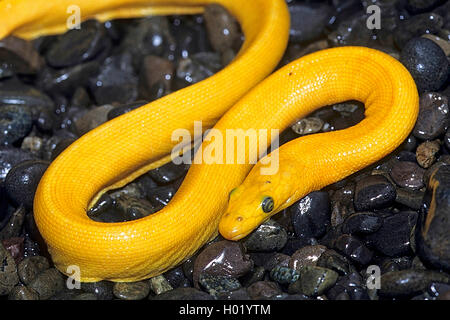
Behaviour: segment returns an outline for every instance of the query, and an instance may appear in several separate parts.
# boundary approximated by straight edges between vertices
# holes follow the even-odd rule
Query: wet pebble
[[[0,296],[9,294],[13,289],[15,285],[19,282],[19,278],[17,273],[16,266],[14,259],[8,251],[4,247],[0,242],[0,261],[2,261],[2,266],[0,269]]]
[[[408,296],[422,292],[433,282],[450,283],[450,279],[448,275],[435,271],[406,269],[408,270],[394,271],[385,273],[381,275],[381,285],[378,291],[380,295],[391,297]]]
[[[397,191],[396,203],[409,207],[410,209],[417,210],[421,207],[422,201],[423,201],[424,193],[423,191],[416,190],[412,190],[408,188],[398,188]]]
[[[17,204],[22,204],[27,208],[32,208],[35,194],[38,184],[42,176],[49,165],[49,161],[37,160],[28,160],[20,163],[13,167],[8,173],[5,180],[5,186],[8,196]]]
[[[39,274],[48,269],[49,269],[50,265],[48,259],[42,256],[30,256],[32,257],[27,257],[20,262],[18,266],[18,274],[21,282],[25,284],[25,285],[29,285]]]
[[[361,265],[367,265],[371,261],[373,256],[373,252],[366,247],[363,242],[352,236],[346,234],[343,234],[336,240],[335,244],[335,248],[341,252],[353,261]]]
[[[15,286],[9,294],[8,296],[8,300],[39,300],[39,294],[35,291],[32,289],[22,285],[17,285],[19,286]]]
[[[435,43],[431,40],[420,37],[409,41],[402,50],[400,60],[410,72],[413,77],[418,88],[419,92],[432,91],[439,90],[447,80],[449,73],[449,62],[442,49]]]
[[[416,154],[417,161],[419,165],[423,168],[428,168],[435,162],[436,158],[437,155],[440,149],[440,142],[439,140],[435,140],[433,141],[426,141],[422,143],[417,147]]]
[[[352,215],[347,218],[344,222],[342,226],[342,232],[350,234],[365,234],[372,233],[376,231],[381,227],[383,220],[379,214],[370,212],[360,212]]]
[[[158,275],[160,276],[153,277],[149,279],[150,288],[156,295],[172,290],[173,288],[171,285],[163,275]]]
[[[188,166],[184,164],[180,164],[178,165],[172,162],[168,163],[151,171],[148,173],[152,180],[161,185],[168,184],[174,182],[186,174]]]
[[[297,3],[299,2],[289,5],[289,12],[291,17],[290,36],[290,40],[294,42],[301,42],[313,40],[321,36],[332,15],[332,7],[324,3]]]
[[[31,42],[14,36],[10,36],[3,38],[0,42],[0,61],[2,61],[0,68],[0,78],[7,77],[17,74],[35,74],[43,65],[43,59],[34,47]]]
[[[135,73],[132,65],[133,57],[128,53],[119,54],[111,56],[105,59],[100,68],[99,74],[95,77],[90,79],[89,86],[94,96],[95,100],[98,105],[102,105],[114,103],[129,103],[135,101],[138,96],[138,77]]]
[[[309,194],[289,207],[288,210],[291,216],[294,229],[296,236],[300,238],[317,238],[324,235],[330,223],[330,217],[331,213],[330,204],[330,200],[327,192],[317,191]]]
[[[201,273],[199,280],[200,285],[211,295],[214,296],[225,293],[233,291],[241,288],[241,284],[237,279],[233,277],[227,276],[212,275],[207,273]]]
[[[394,164],[391,170],[390,175],[393,180],[398,186],[415,190],[422,188],[424,184],[423,178],[425,170],[417,165],[416,163],[410,162],[401,161]]]
[[[273,220],[270,219],[261,224],[261,225],[242,241],[247,250],[252,251],[276,251],[282,249],[287,242],[288,236],[286,231],[280,224]]]
[[[54,268],[50,268],[38,274],[31,282],[28,286],[30,288],[37,292],[40,300],[46,300],[64,289],[64,282],[62,274],[58,270]]]
[[[396,192],[395,188],[388,180],[388,179],[381,175],[372,175],[358,181],[355,189],[354,204],[356,211],[365,211],[375,209],[379,209],[387,207],[391,205],[394,201],[396,197]],[[410,163],[408,162],[401,162],[404,163]]]
[[[247,291],[250,297],[255,300],[262,299],[267,299],[278,295],[282,293],[282,291],[276,282],[268,281],[258,281],[248,286]]]
[[[24,106],[16,105],[6,105],[4,106],[0,106],[0,144],[5,145],[11,144],[23,138],[28,134],[31,129],[32,125],[32,115],[30,109]]]
[[[333,193],[330,198],[331,198],[331,226],[336,227],[340,225],[344,222],[345,218],[354,213],[355,213],[354,199],[355,195],[355,183],[349,183],[335,191]]]
[[[223,241],[216,242],[209,245],[200,252],[195,261],[193,275],[194,284],[197,284],[201,274],[206,273],[217,276],[226,276],[238,278],[250,271],[253,266],[253,262],[245,252],[241,243],[222,240]]]
[[[445,132],[449,124],[450,111],[448,104],[448,98],[444,95],[434,92],[429,92],[420,96],[419,105],[419,113],[413,132],[414,136],[423,140],[431,140],[437,138]]]
[[[304,135],[316,133],[322,130],[324,123],[322,119],[315,117],[307,117],[309,118],[305,118],[298,121],[291,127],[294,132],[300,135]]]
[[[87,293],[94,294],[97,299],[100,300],[112,300],[114,296],[113,293],[113,289],[114,283],[107,281],[101,281],[97,282],[82,282],[81,285],[81,289]]]
[[[450,220],[449,215],[450,211],[448,197],[448,193],[450,189],[450,166],[441,166],[432,173],[427,191],[424,200],[424,210],[420,212],[419,221],[416,228],[415,239],[417,252],[421,259],[437,268],[442,268],[448,271],[450,270]]]
[[[343,296],[347,296],[351,300],[368,300],[369,298],[363,279],[359,273],[354,272],[340,278],[336,283],[327,293],[327,297],[332,300],[337,300],[342,299]]]
[[[317,296],[322,294],[325,292],[335,284],[338,278],[338,273],[330,269],[314,266],[305,266],[300,272],[300,278],[294,282],[289,285],[288,292],[292,294],[297,293],[305,294],[307,296]]]
[[[270,272],[270,278],[280,284],[289,284],[298,280],[300,274],[297,270],[287,267],[279,266],[275,266]]]
[[[365,239],[371,244],[369,245],[385,255],[392,257],[405,255],[411,253],[410,240],[411,233],[417,221],[417,213],[413,211],[406,211],[402,212],[396,213],[383,219],[383,222],[380,228],[375,232],[369,235]]]
[[[9,238],[2,240],[2,243],[6,250],[10,253],[14,260],[17,266],[20,263],[24,257],[24,238],[22,237],[11,237],[13,238]]]
[[[67,67],[75,65],[92,59],[109,45],[109,40],[106,36],[106,31],[103,24],[95,20],[89,20],[82,23],[79,29],[73,29],[61,35],[51,46],[46,53],[46,60],[49,65],[56,68]]]
[[[150,55],[144,58],[142,68],[139,74],[139,93],[142,98],[151,101],[162,97],[171,92],[172,88],[172,80],[174,76],[175,68],[174,63],[167,59],[156,56]]]
[[[205,7],[204,18],[208,37],[212,47],[216,52],[223,53],[229,49],[233,48],[240,37],[239,26],[236,20],[223,6],[216,4],[212,4]]]
[[[306,246],[295,251],[290,258],[289,263],[289,267],[295,270],[300,271],[303,267],[308,266],[316,266],[317,262],[320,257],[327,249],[324,245],[312,245],[310,246]]]
[[[113,292],[114,296],[120,299],[125,300],[141,300],[145,298],[149,295],[150,291],[150,286],[148,281],[139,281],[137,282],[120,282],[114,283]]]
[[[75,126],[79,135],[82,135],[102,124],[108,120],[108,114],[114,107],[111,105],[107,104],[105,105],[99,106],[92,109],[85,113],[79,118],[75,122]]]
[[[317,261],[317,266],[318,266],[334,270],[340,275],[346,275],[354,271],[355,269],[354,267],[347,258],[332,249],[328,249],[323,253],[321,255]]]

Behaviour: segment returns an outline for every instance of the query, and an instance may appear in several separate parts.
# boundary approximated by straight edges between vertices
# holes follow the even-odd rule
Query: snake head
[[[277,212],[276,201],[271,193],[268,185],[270,181],[264,183],[267,187],[256,184],[254,185],[244,184],[234,189],[230,193],[228,207],[221,220],[219,226],[219,231],[223,237],[229,240],[239,240],[246,236],[271,216]]]

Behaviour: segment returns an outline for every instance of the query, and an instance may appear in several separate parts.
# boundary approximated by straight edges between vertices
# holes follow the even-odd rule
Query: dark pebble
[[[291,19],[290,34],[290,41],[295,42],[303,42],[313,40],[321,36],[331,17],[333,12],[332,7],[324,3],[294,3],[288,6]]]
[[[293,225],[296,236],[300,238],[318,238],[324,235],[330,223],[331,210],[330,207],[330,199],[327,192],[317,191],[309,194],[289,207],[288,210],[291,215]]]
[[[54,268],[50,268],[38,274],[36,278],[29,283],[29,288],[30,288],[37,292],[40,300],[46,300],[64,289],[64,285],[65,285],[62,274]]]
[[[446,2],[446,0],[408,0],[406,4],[406,7],[410,12],[415,13],[425,12],[431,10],[440,5]]]
[[[429,92],[421,95],[419,105],[419,114],[413,132],[414,136],[422,140],[431,140],[437,138],[445,132],[449,123],[450,112],[448,104],[448,98],[444,95],[434,92]]]
[[[4,226],[0,232],[0,239],[4,240],[10,238],[17,237],[21,234],[26,215],[26,211],[23,205],[21,205],[15,210],[9,218],[8,223]]]
[[[331,226],[336,227],[344,222],[345,218],[354,213],[355,213],[354,201],[355,193],[355,183],[350,183],[342,187],[341,187],[332,194],[331,199]]]
[[[42,176],[49,165],[49,162],[41,160],[28,160],[20,163],[12,168],[8,173],[5,180],[5,185],[8,196],[12,199],[14,203],[21,204],[28,208],[32,208],[35,194],[38,184]]]
[[[409,256],[402,256],[404,257],[391,258],[387,258],[381,261],[380,266],[381,273],[384,273],[394,271],[398,271],[413,268],[413,262]]]
[[[150,286],[148,281],[140,281],[136,282],[120,282],[114,283],[113,292],[114,296],[122,300],[141,300],[145,298],[149,295],[150,291]]]
[[[360,274],[356,272],[354,272],[340,278],[336,283],[336,285],[331,288],[327,293],[327,297],[331,300],[338,300],[344,292],[350,300],[368,300],[369,296],[365,287],[365,284]]]
[[[366,247],[361,241],[352,236],[345,234],[343,234],[336,240],[335,244],[335,248],[341,252],[346,256],[352,260],[360,265],[367,265],[371,261],[373,256],[373,252]]]
[[[4,145],[8,145],[17,141],[25,137],[31,129],[32,125],[32,116],[31,112],[27,107],[18,105],[7,105],[5,106],[0,106],[0,144]]]
[[[391,170],[390,175],[393,180],[398,186],[415,190],[422,188],[424,185],[423,178],[425,170],[417,165],[416,163],[410,162],[401,161],[394,164]]]
[[[2,243],[6,250],[10,253],[14,260],[17,266],[20,263],[24,257],[24,238],[22,237],[11,237],[13,238],[9,238],[2,240]]]
[[[127,53],[124,53],[119,55],[111,56],[105,59],[100,69],[100,73],[94,78],[90,79],[90,88],[93,93],[96,102],[100,105],[108,104],[113,102],[120,103],[129,103],[135,101],[138,96],[138,78],[134,71],[132,64],[133,59],[131,55]]]
[[[156,56],[150,55],[145,57],[144,57],[142,66],[139,73],[139,96],[144,99],[151,101],[161,98],[171,92],[172,88],[172,80],[174,76],[175,67],[172,61]]]
[[[212,243],[202,250],[195,260],[193,276],[194,283],[196,286],[202,273],[207,273],[216,276],[226,276],[238,278],[250,271],[253,266],[253,261],[249,259],[249,256],[245,254],[243,246],[240,243],[223,240],[218,242]]]
[[[288,236],[286,231],[280,224],[273,220],[270,219],[263,223],[255,230],[242,240],[242,242],[246,248],[250,251],[277,251],[283,248],[287,242]]]
[[[18,274],[21,282],[27,285],[31,283],[38,275],[49,268],[50,266],[49,262],[47,258],[43,256],[30,256],[32,257],[27,257],[20,262],[18,266]]]
[[[306,246],[295,251],[290,258],[289,263],[289,267],[295,270],[300,271],[303,267],[308,266],[315,266],[320,256],[328,249],[324,246],[320,245],[309,245],[311,246]]]
[[[17,285],[19,286],[15,286],[8,296],[8,300],[39,300],[39,294],[32,289],[22,285]]]
[[[161,185],[165,185],[174,182],[186,174],[188,169],[187,165],[183,164],[178,165],[173,163],[174,162],[170,162],[166,164],[153,170],[149,171],[149,176],[156,182]]]
[[[337,252],[333,250],[327,250],[322,254],[317,261],[317,266],[318,266],[334,270],[340,275],[347,275],[355,270],[354,266],[350,262],[347,258]]]
[[[348,217],[344,222],[341,230],[345,233],[351,234],[355,233],[358,234],[365,234],[372,233],[378,230],[381,226],[383,221],[382,217],[376,213],[368,212],[359,212],[361,213],[356,213]]]
[[[229,49],[232,49],[240,38],[239,25],[235,18],[222,6],[217,4],[212,4],[207,6],[206,6],[204,14],[205,24],[209,40],[213,49],[217,52],[223,53]]]
[[[86,292],[92,294],[96,295],[94,296],[99,300],[112,300],[113,298],[113,283],[108,281],[101,281],[99,282],[82,282],[81,285],[81,289]]]
[[[201,273],[199,280],[200,285],[212,296],[216,296],[219,294],[227,293],[241,288],[241,284],[236,278],[228,276],[223,276],[213,275],[206,273]]]
[[[424,195],[424,192],[416,190],[412,190],[408,188],[398,188],[397,191],[396,203],[403,205],[409,208],[414,210],[418,210],[421,207]]]
[[[436,13],[432,12],[430,13],[425,13],[412,16],[406,19],[402,19],[393,33],[395,42],[399,48],[404,48],[409,41],[414,38],[419,37],[425,34],[437,34],[444,24],[444,20],[442,16]]]
[[[176,85],[175,89],[180,89],[185,87],[189,85],[197,83],[211,76],[220,70],[222,67],[220,55],[215,53],[209,52],[201,52],[193,55],[188,58],[182,59],[179,63],[176,72],[176,79],[175,83]]]
[[[410,296],[422,292],[433,282],[450,283],[450,279],[448,275],[435,271],[406,269],[408,270],[394,271],[385,273],[381,275],[381,286],[378,291],[380,295],[392,297],[405,296]]]
[[[7,77],[17,74],[36,74],[43,65],[43,60],[31,42],[14,36],[9,36],[0,40],[0,61],[2,62],[0,66],[0,78]]]
[[[376,232],[369,235],[365,238],[370,244],[369,245],[385,255],[392,257],[405,255],[411,253],[410,242],[410,237],[417,220],[417,213],[413,211],[402,212],[396,213],[383,219],[382,225]]]
[[[450,166],[440,166],[431,176],[429,184],[424,200],[424,210],[420,211],[419,220],[416,229],[415,238],[417,253],[423,261],[437,268],[443,268],[449,271],[450,269],[450,211],[448,198],[448,194],[450,189]]]
[[[156,300],[213,300],[215,298],[205,292],[199,290],[191,287],[180,287],[155,296],[149,299]]]
[[[276,282],[268,281],[258,281],[248,286],[247,291],[250,297],[255,300],[264,299],[268,299],[272,297],[276,296],[282,293],[282,291]]]
[[[113,109],[113,105],[106,104],[101,106],[95,107],[86,112],[80,117],[74,121],[74,126],[75,124],[76,131],[80,136],[95,128],[104,123],[108,120],[108,113]]]
[[[147,199],[156,207],[162,207],[167,205],[170,201],[176,192],[178,188],[179,183],[175,183],[175,184],[158,187],[148,189],[147,194]]]
[[[300,275],[300,274],[297,270],[287,267],[279,266],[275,266],[270,272],[270,278],[280,284],[289,284],[298,280]]]
[[[89,20],[84,22],[80,25],[80,29],[73,29],[61,35],[51,46],[45,55],[47,63],[51,66],[57,68],[67,67],[79,64],[92,59],[107,46],[109,40],[106,36],[106,31],[103,25],[95,20]]]
[[[396,192],[395,188],[388,180],[388,179],[381,175],[373,175],[365,178],[357,182],[355,190],[354,204],[356,211],[364,211],[368,210],[385,208],[391,205],[394,201],[396,197]],[[410,163],[408,162],[400,162],[403,163]]]
[[[292,294],[295,293],[299,293],[303,294],[307,296],[317,296],[322,294],[325,292],[335,284],[338,278],[338,273],[330,269],[315,266],[305,266],[300,272],[300,278],[294,282],[289,285],[288,292]]]
[[[411,39],[402,50],[400,60],[410,72],[414,79],[418,88],[419,92],[432,91],[439,90],[447,80],[450,71],[448,59],[442,49],[433,41],[422,37]]]

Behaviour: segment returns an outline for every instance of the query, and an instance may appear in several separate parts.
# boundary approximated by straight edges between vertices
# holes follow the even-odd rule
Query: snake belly
[[[192,132],[194,121],[217,122],[214,128],[221,132],[231,129],[284,129],[297,119],[322,106],[342,101],[354,99],[364,102],[366,107],[365,119],[354,127],[340,131],[310,136],[293,142],[285,155],[280,154],[280,168],[292,159],[289,151],[308,154],[300,167],[311,166],[317,174],[302,173],[309,186],[301,190],[291,190],[298,199],[308,192],[338,180],[378,160],[398,146],[412,130],[418,111],[418,97],[414,82],[404,67],[390,56],[375,50],[358,47],[347,47],[324,50],[304,57],[284,67],[258,85],[273,69],[281,58],[287,43],[289,15],[284,0],[268,1],[264,0],[242,1],[229,0],[211,1],[186,0],[182,1],[126,1],[110,0],[97,3],[87,1],[60,1],[53,5],[43,1],[33,1],[33,9],[27,13],[15,12],[17,19],[2,26],[0,36],[14,34],[32,37],[42,34],[42,30],[49,32],[59,31],[67,16],[64,5],[76,3],[92,17],[104,20],[114,17],[137,16],[152,13],[200,13],[203,5],[214,2],[224,5],[238,20],[246,37],[244,45],[234,61],[214,76],[112,120],[84,135],[57,157],[43,176],[35,196],[34,209],[35,220],[57,268],[65,274],[72,264],[80,268],[82,281],[136,281],[160,274],[182,262],[216,234],[221,217],[227,206],[228,193],[242,182],[252,168],[251,164],[193,164],[176,194],[165,208],[145,218],[121,223],[102,223],[93,221],[86,216],[87,205],[105,188],[121,185],[159,163],[170,153],[176,142],[170,141],[173,130],[185,128]],[[11,3],[8,14],[28,1],[5,1],[0,2],[0,17],[6,16],[6,3]],[[52,6],[52,17],[36,22],[48,9]]]

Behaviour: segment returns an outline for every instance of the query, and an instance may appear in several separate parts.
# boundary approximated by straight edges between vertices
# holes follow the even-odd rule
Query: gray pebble
[[[324,245],[312,245],[310,246],[306,246],[295,251],[292,255],[289,261],[289,267],[295,270],[300,271],[303,267],[308,266],[316,266],[317,262],[320,257],[327,249]]]
[[[54,268],[50,268],[38,274],[31,282],[28,287],[32,289],[38,293],[40,300],[44,300],[48,299],[59,292],[63,290],[65,285],[62,274],[58,270]]]
[[[295,293],[300,293],[304,294],[308,296],[317,296],[322,294],[332,287],[336,282],[338,277],[338,273],[330,269],[314,266],[305,266],[300,272],[300,278],[296,281],[289,285],[288,292],[292,294]]]
[[[279,224],[273,220],[270,219],[260,225],[259,227],[243,240],[243,243],[249,251],[275,251],[279,250],[284,247],[287,241],[288,236],[286,230]]]
[[[449,122],[450,112],[448,104],[448,98],[444,95],[434,92],[429,92],[420,96],[419,105],[419,113],[413,132],[414,136],[423,140],[431,140],[436,138],[443,134],[448,126]]]
[[[32,289],[22,285],[17,285],[19,286],[15,286],[8,296],[8,300],[39,300],[39,296],[37,292],[36,292]]]
[[[118,282],[114,284],[113,291],[114,296],[120,299],[125,300],[141,300],[145,298],[149,295],[150,290],[150,286],[148,281],[139,281],[137,282]]]
[[[398,186],[415,190],[422,188],[424,185],[423,178],[425,170],[423,169],[413,162],[400,161],[393,165],[391,170],[390,175],[393,180]]]
[[[101,281],[97,282],[82,282],[81,285],[81,289],[86,292],[88,293],[95,294],[98,300],[112,300],[113,298],[113,283],[108,281]]]
[[[0,269],[0,296],[9,294],[13,289],[15,285],[19,282],[19,278],[17,273],[16,264],[13,258],[9,252],[4,248],[3,244],[0,243],[0,261],[2,261],[2,266]]]
[[[29,108],[25,106],[15,105],[6,105],[4,106],[0,106],[0,144],[4,145],[8,145],[13,143],[25,137],[31,129],[32,125],[32,114]]]

